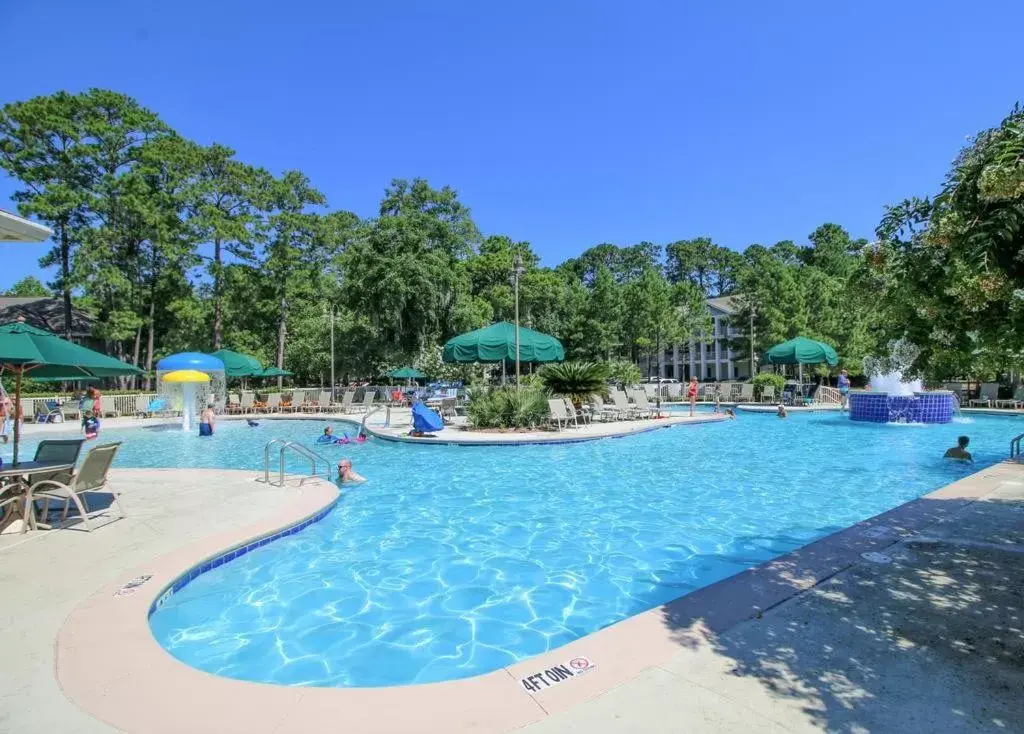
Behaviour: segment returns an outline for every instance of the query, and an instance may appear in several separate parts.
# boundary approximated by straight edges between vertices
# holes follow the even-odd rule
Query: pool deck
[[[87,533],[69,529],[1,537],[0,649],[5,654],[0,679],[0,732],[309,732],[458,732],[815,731],[1012,731],[1024,720],[1024,465],[1005,462],[755,568],[514,666],[475,678],[428,685],[367,689],[289,688],[218,678],[177,662],[160,647],[148,630],[148,606],[178,574],[225,548],[290,525],[329,505],[338,496],[334,484],[314,481],[278,488],[254,481],[253,472],[218,470],[114,470],[129,517]],[[584,675],[549,677],[545,672],[584,658],[594,665]],[[125,583],[143,573],[153,577],[131,594],[114,596]]]

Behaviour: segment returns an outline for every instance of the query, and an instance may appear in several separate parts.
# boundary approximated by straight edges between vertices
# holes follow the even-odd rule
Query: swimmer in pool
[[[970,440],[968,436],[963,435],[958,437],[957,446],[949,448],[945,453],[943,458],[952,459],[967,462],[972,462],[974,457],[966,450]]]
[[[258,427],[260,423],[252,419],[247,419],[247,425],[250,427]]]
[[[783,419],[788,417],[788,412],[784,404],[778,404],[777,418]]]
[[[317,440],[318,443],[334,443],[336,439],[333,434],[333,430],[331,426],[326,426],[323,433]]]
[[[341,459],[338,463],[338,480],[344,483],[362,483],[367,481],[366,478],[358,474],[353,469],[351,459]]]
[[[725,416],[729,419],[735,419],[736,417],[734,410],[728,407],[725,411]]]

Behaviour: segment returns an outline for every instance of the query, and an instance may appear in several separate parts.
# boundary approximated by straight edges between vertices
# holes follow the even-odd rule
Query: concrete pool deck
[[[5,660],[0,678],[0,731],[136,732],[465,731],[723,731],[886,730],[937,731],[1010,730],[1024,720],[1024,600],[1024,466],[1004,462],[799,550],[509,668],[472,679],[419,686],[370,689],[287,688],[223,679],[174,661],[151,637],[146,619],[149,603],[179,572],[235,543],[280,528],[333,502],[337,489],[326,481],[279,488],[253,481],[253,472],[205,470],[114,470],[129,517],[86,534],[71,529],[0,538],[4,594],[0,599],[0,646]],[[584,657],[595,665],[588,673],[545,682],[545,672]],[[114,596],[114,591],[141,573],[154,577],[130,595]]]

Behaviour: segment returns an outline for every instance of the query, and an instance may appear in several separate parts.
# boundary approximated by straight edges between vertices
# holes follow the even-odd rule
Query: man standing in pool
[[[841,394],[842,406],[845,410],[847,406],[848,398],[850,387],[850,380],[846,369],[842,369],[837,380],[837,386]]]
[[[963,435],[958,437],[957,445],[948,449],[945,453],[943,458],[952,459],[965,462],[972,462],[974,457],[966,450],[970,440],[968,436]]]
[[[199,436],[212,436],[214,432],[215,422],[214,403],[208,403],[206,408],[203,412],[200,420],[199,429]]]
[[[697,396],[698,388],[697,378],[695,376],[691,376],[687,393],[689,399],[690,409],[690,417],[695,416],[695,404]]]
[[[340,459],[337,465],[338,473],[338,481],[342,483],[362,483],[367,481],[366,478],[354,472],[352,463],[350,459]]]

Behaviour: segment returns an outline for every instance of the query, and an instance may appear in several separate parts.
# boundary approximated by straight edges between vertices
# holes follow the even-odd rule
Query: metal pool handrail
[[[1020,434],[1013,438],[1010,443],[1010,458],[1018,458],[1021,453],[1021,443],[1024,438],[1024,434]]]
[[[281,445],[279,452],[279,480],[277,486],[284,486],[285,462],[285,452],[290,449],[310,460],[311,464],[311,470],[309,475],[300,480],[300,487],[306,478],[318,476],[316,463],[321,462],[327,467],[326,478],[330,477],[330,463],[327,459],[298,443],[277,438],[273,438],[265,445],[264,456],[264,481],[271,485],[269,471],[270,451],[271,447],[277,444]]]

